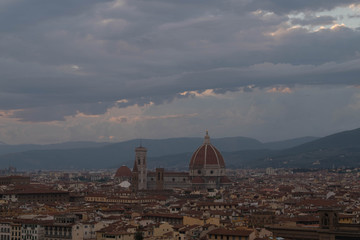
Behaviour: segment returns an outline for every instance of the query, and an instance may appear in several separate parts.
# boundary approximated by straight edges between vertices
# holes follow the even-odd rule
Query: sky
[[[94,141],[117,142],[138,138],[203,137],[206,129],[213,138],[240,136],[251,137],[266,142],[306,136],[324,136],[337,132],[360,127],[360,4],[358,0],[321,0],[315,1],[293,0],[181,0],[64,0],[60,1],[38,0],[1,0],[0,5],[0,142],[11,144],[22,144],[26,143],[43,144],[71,141]]]

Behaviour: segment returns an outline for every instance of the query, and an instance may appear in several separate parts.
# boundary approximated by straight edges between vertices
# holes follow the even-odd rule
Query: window
[[[201,170],[198,170],[197,173],[200,174],[201,174]]]

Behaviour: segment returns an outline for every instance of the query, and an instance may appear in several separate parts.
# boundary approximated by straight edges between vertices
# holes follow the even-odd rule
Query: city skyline
[[[172,2],[159,0],[147,1],[110,0],[106,1],[91,0],[50,2],[42,0],[31,1],[1,1],[0,50],[0,141],[9,144],[35,143],[40,144],[74,141],[95,141],[116,142],[141,138],[200,137],[208,129],[214,138],[237,136],[251,137],[266,142],[309,136],[321,137],[334,133],[360,127],[360,6],[357,1],[318,1],[314,2],[296,1],[291,2],[246,0],[240,1],[190,1]]]

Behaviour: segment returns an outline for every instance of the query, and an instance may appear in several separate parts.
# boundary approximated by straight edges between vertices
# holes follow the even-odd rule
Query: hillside
[[[352,130],[341,132],[324,137],[295,147],[280,151],[270,155],[269,158],[260,159],[251,166],[255,167],[266,166],[281,167],[305,167],[309,168],[313,167],[318,168],[347,167],[360,167],[360,128]]]
[[[344,167],[360,167],[360,129],[353,129],[355,130],[346,131],[334,134],[318,139],[309,137],[290,140],[279,142],[267,143],[263,144],[263,149],[250,149],[230,152],[222,151],[224,157],[228,168],[264,168],[268,167],[283,168],[321,168]],[[153,159],[153,161],[164,166],[169,162],[178,168],[180,159],[191,156],[192,155],[187,154],[177,155],[164,156]],[[287,149],[277,150],[282,145],[291,145],[295,145]],[[297,145],[295,144],[303,142]]]
[[[65,143],[51,144],[42,145],[34,144],[24,144],[16,145],[0,144],[0,155],[2,155],[10,153],[22,152],[34,150],[41,150],[62,149],[67,149],[84,148],[88,148],[99,147],[104,146],[110,144],[106,142],[63,142]]]
[[[135,147],[139,145],[140,142],[147,147],[149,158],[154,157],[192,152],[202,143],[203,138],[175,138],[171,139],[166,139],[156,140],[150,139],[138,140],[134,140],[100,146],[83,148],[76,148],[60,149],[60,145],[56,145],[57,149],[45,149],[52,146],[43,146],[39,149],[20,152],[16,152],[5,154],[0,156],[0,167],[4,168],[10,165],[20,169],[93,169],[117,167],[123,164],[132,165]],[[248,148],[255,149],[261,147],[262,143],[254,139],[241,137],[236,138],[230,138],[214,139],[214,143],[229,150]],[[11,146],[15,148],[18,146]],[[37,146],[31,145],[36,148]]]
[[[84,147],[85,142],[78,149],[79,143],[71,145],[71,143],[51,145],[34,145],[8,146],[13,151],[18,148],[19,152],[13,152],[6,154],[0,155],[0,167],[4,168],[10,165],[22,169],[86,169],[113,168],[123,165],[132,166],[132,162],[134,157],[134,148],[139,145],[140,140],[132,140],[119,143],[110,144],[106,143],[96,143],[91,147]],[[169,168],[186,168],[191,154],[203,142],[203,138],[173,138],[171,139],[161,139],[157,140],[151,139],[147,139],[141,140],[143,146],[147,146],[149,161],[148,159],[149,168],[162,166]],[[259,157],[257,150],[267,148],[285,148],[293,145],[299,142],[303,142],[313,138],[306,138],[270,143],[262,143],[255,139],[243,137],[225,138],[211,139],[212,143],[223,152],[229,155],[229,161],[237,161],[232,159],[238,158],[244,161],[247,159],[254,159],[253,155]],[[254,153],[242,156],[235,152],[246,151]],[[24,147],[31,148],[27,151],[21,151]],[[237,164],[232,165],[237,167]]]
[[[360,166],[360,128],[349,131],[341,132],[318,139],[309,137],[267,143],[263,143],[255,139],[242,137],[210,139],[212,143],[222,152],[228,168],[253,168],[276,167],[307,168],[355,167]],[[0,167],[4,168],[10,165],[22,169],[89,169],[114,168],[124,165],[132,167],[135,147],[140,145],[140,140],[132,140],[119,143],[110,144],[106,143],[69,143],[41,146],[42,149],[11,153],[0,155]],[[173,138],[169,139],[146,139],[141,141],[148,150],[148,164],[149,168],[161,167],[182,170],[186,170],[191,155],[202,142],[204,138]],[[29,145],[28,147],[40,147],[37,145]]]

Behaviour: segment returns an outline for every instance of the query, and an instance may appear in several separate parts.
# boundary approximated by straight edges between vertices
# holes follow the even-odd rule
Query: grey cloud
[[[360,18],[360,14],[354,14],[352,15],[348,15],[349,18]]]
[[[228,92],[236,92],[241,90],[241,88],[236,88],[230,87],[232,88],[219,88],[213,89],[214,93],[219,94],[224,94]]]
[[[47,107],[29,108],[15,112],[13,116],[15,118],[17,118],[21,120],[19,121],[34,122],[41,122],[56,121],[61,121],[65,120],[65,116],[75,115],[76,114],[76,110],[72,108],[69,108],[65,106],[56,106],[56,105],[52,107]]]
[[[0,32],[5,31],[15,31],[22,30],[37,24],[41,24],[47,21],[51,21],[55,20],[59,18],[65,18],[71,16],[77,15],[85,12],[92,8],[95,4],[112,1],[113,0],[80,0],[76,1],[68,0],[57,1],[37,0],[30,1],[22,0],[18,0],[16,1],[8,1],[1,4],[0,13]]]
[[[19,110],[14,113],[12,117],[17,118],[21,121],[30,122],[40,122],[57,121],[61,121],[65,120],[65,117],[68,116],[76,115],[77,113],[81,113],[89,115],[93,115],[104,114],[110,107],[114,106],[114,103],[109,103],[99,102],[101,103],[71,104],[66,104],[58,105],[53,103],[49,106],[30,108]]]
[[[298,66],[286,64],[275,64],[269,63],[261,64],[248,68],[243,68],[215,69],[215,70],[186,74],[179,81],[192,86],[195,88],[204,85],[210,86],[210,88],[215,88],[218,86],[220,78],[222,86],[233,87],[235,88],[241,86],[246,87],[251,84],[257,87],[266,87],[281,84],[289,85],[300,84],[308,84],[310,85],[317,84],[321,85],[326,84],[356,84],[360,70],[360,60],[356,60],[352,62],[339,64],[333,63],[326,64],[319,66],[303,65]],[[222,76],[227,76],[225,80]]]
[[[312,64],[316,65],[328,62],[335,61],[339,62],[346,61],[350,59],[357,59],[357,53],[360,49],[360,47],[357,43],[360,38],[360,31],[355,31],[345,27],[339,27],[334,30],[325,29],[317,32],[309,33],[303,30],[294,30],[283,38],[278,46],[275,46],[271,55],[274,62],[285,62],[295,64]]]
[[[284,12],[329,9],[352,1],[327,1],[314,3],[305,1],[288,1],[281,6],[275,1],[161,1],[126,1],[122,7],[110,8],[112,1],[48,1],[42,0],[31,4],[26,1],[15,1],[1,9],[0,22],[0,70],[1,74],[0,89],[0,109],[23,109],[14,116],[26,121],[45,121],[60,120],[67,116],[82,112],[89,114],[100,114],[105,112],[107,108],[114,106],[123,107],[135,104],[143,105],[150,102],[157,104],[170,102],[179,97],[178,93],[186,91],[201,91],[211,88],[219,94],[241,88],[245,91],[251,91],[250,84],[260,87],[275,84],[326,84],[331,83],[352,84],[359,69],[353,68],[349,71],[338,71],[330,76],[323,67],[329,62],[334,62],[334,66],[345,66],[358,58],[360,31],[342,27],[336,30],[324,30],[314,33],[304,29],[292,30],[280,37],[269,37],[268,33],[287,27],[286,23],[289,19]],[[332,21],[330,16],[304,20],[303,24],[318,24]],[[275,9],[277,14],[258,16],[250,12],[259,9],[270,10]],[[128,103],[115,103],[121,99],[127,99]],[[14,19],[6,27],[5,19]],[[314,75],[311,69],[320,69]],[[303,67],[306,71],[293,71]],[[17,19],[17,14],[24,16]]]
[[[157,104],[169,103],[178,98],[187,97],[178,94],[175,92],[170,94],[166,94],[154,95],[148,93],[147,94],[145,90],[142,94],[143,96],[136,98],[130,98],[123,102],[118,102],[114,105],[120,108],[124,108],[125,107],[134,105],[143,106],[150,103]],[[151,87],[149,87],[150,92],[151,91]]]
[[[259,9],[266,10],[274,12],[278,14],[288,14],[292,12],[309,11],[309,12],[326,10],[330,10],[336,7],[348,5],[359,2],[356,0],[344,0],[340,1],[334,0],[322,0],[312,1],[294,0],[290,1],[284,0],[254,0],[247,6],[251,9],[255,10]]]
[[[331,16],[322,16],[318,17],[314,16],[307,16],[303,19],[295,18],[291,20],[291,23],[295,25],[308,25],[312,26],[327,25],[333,24],[335,22],[336,18]]]

